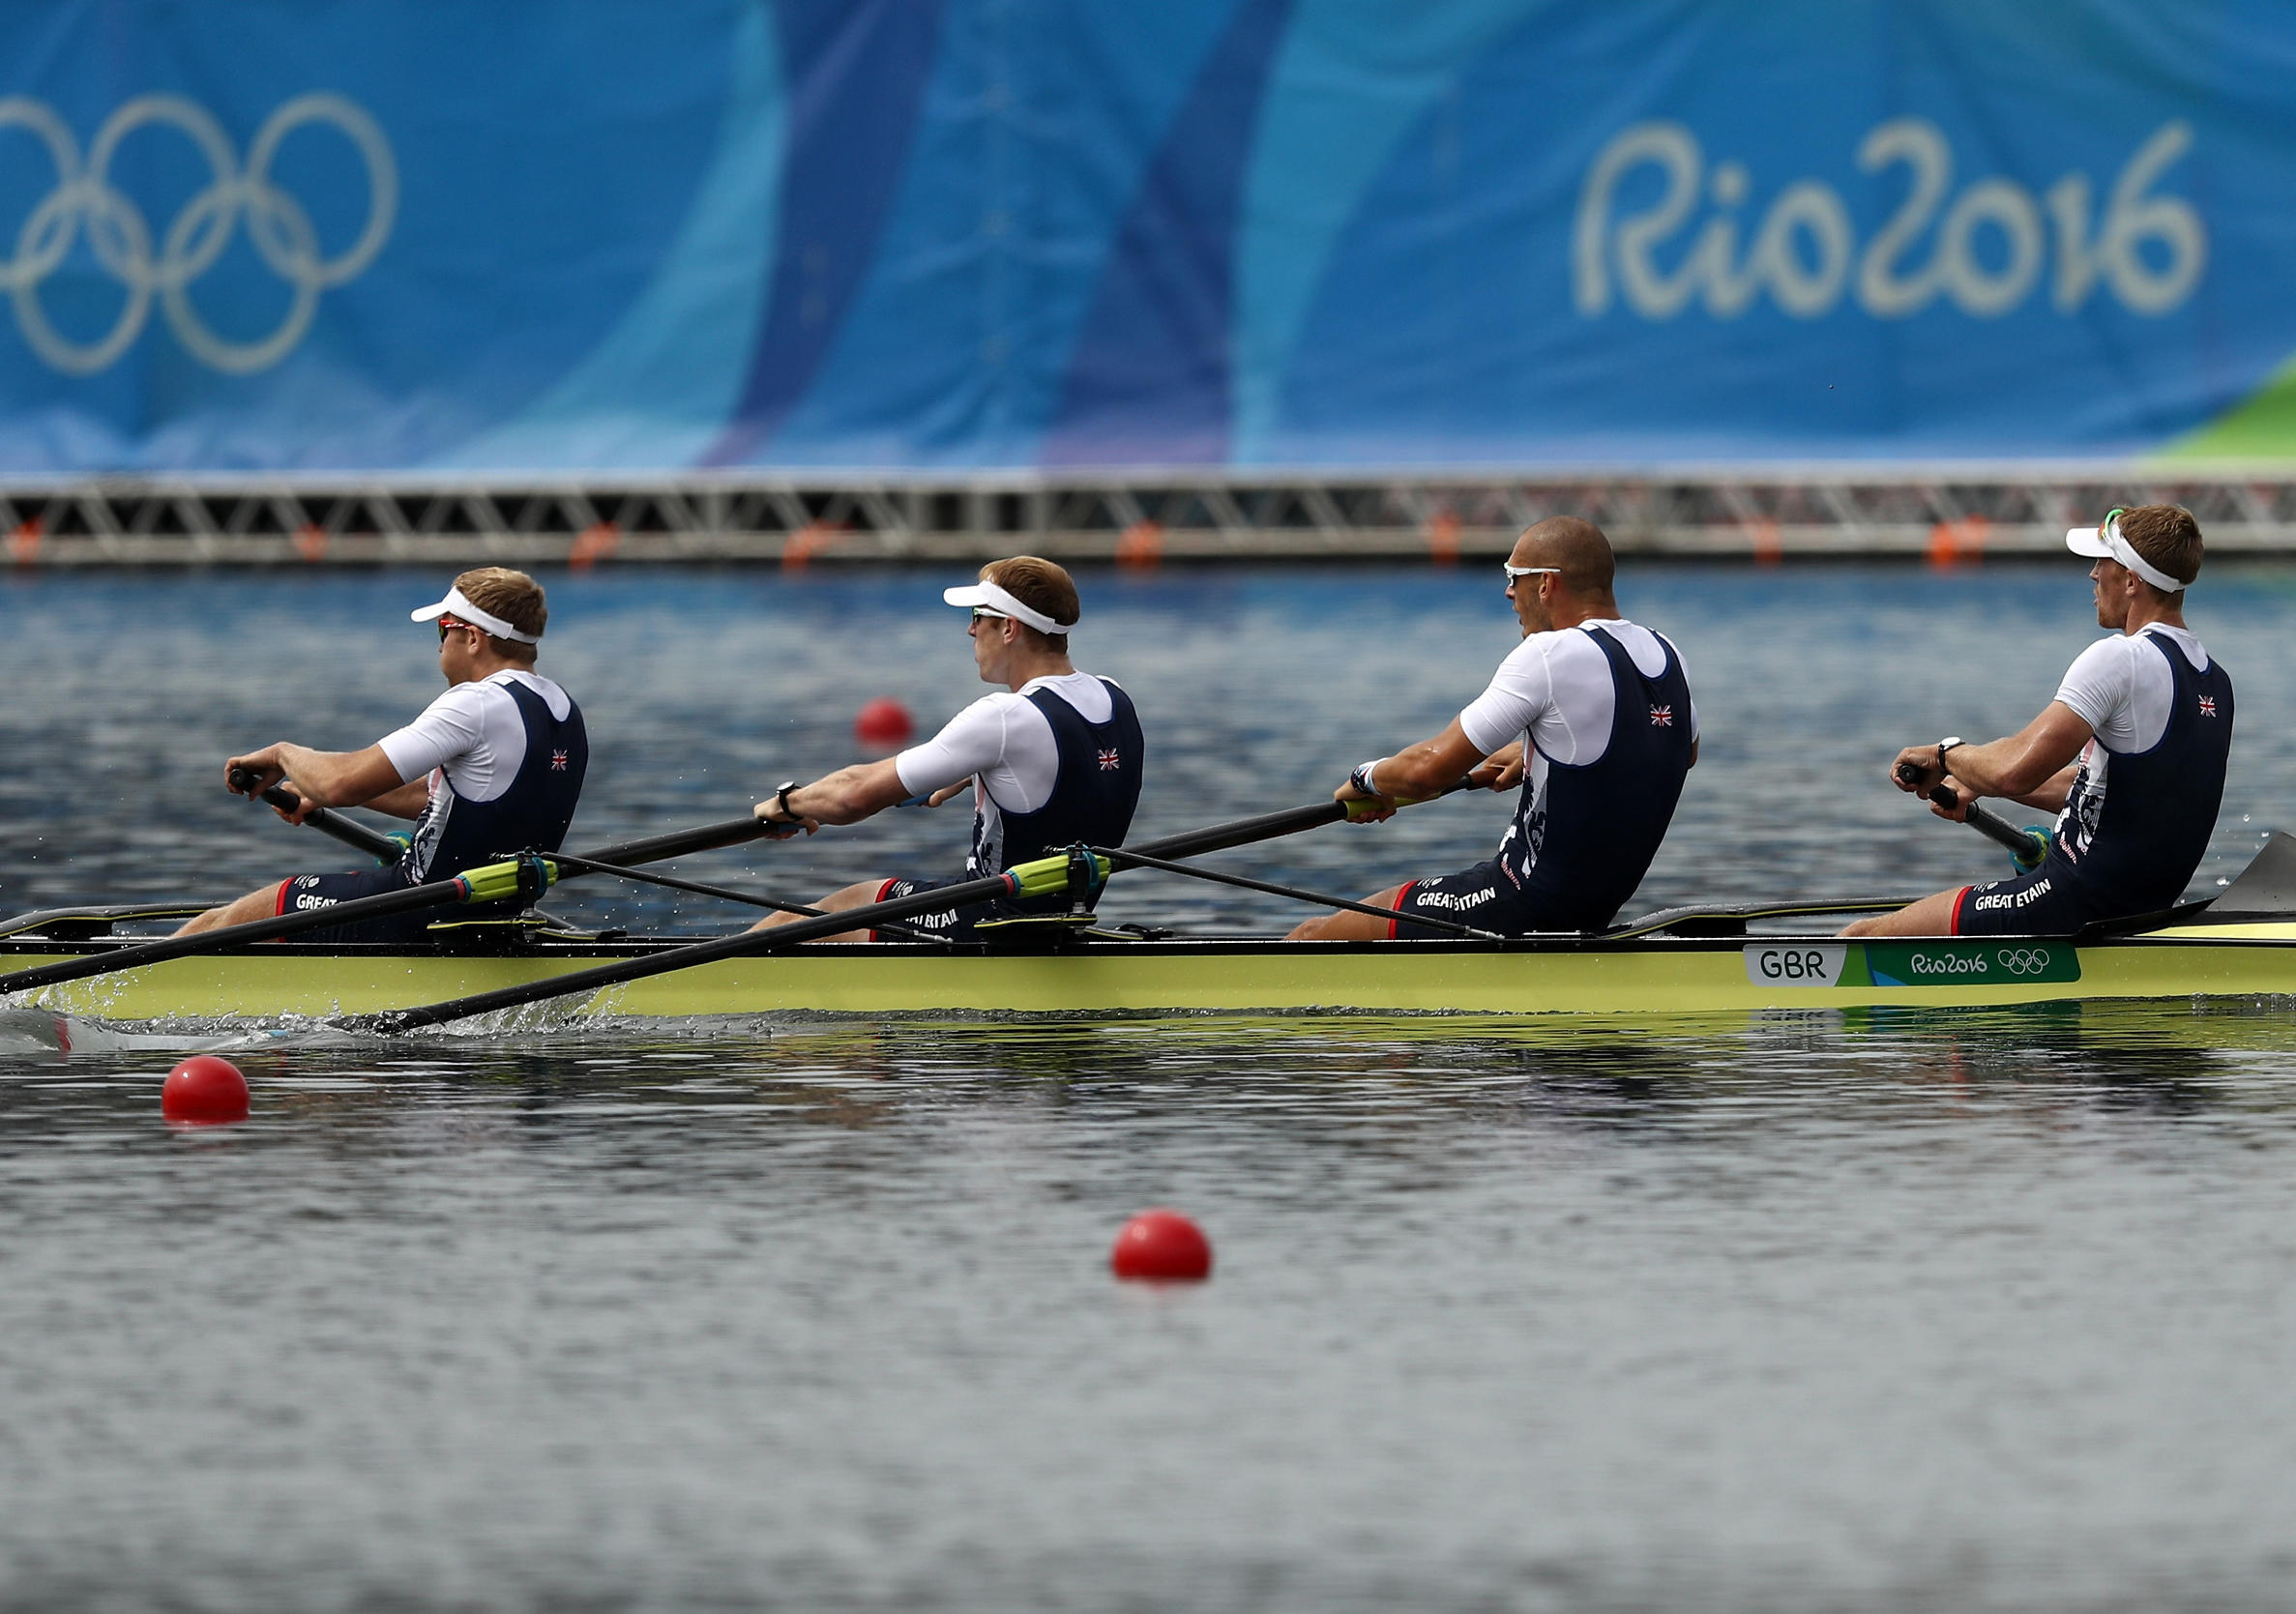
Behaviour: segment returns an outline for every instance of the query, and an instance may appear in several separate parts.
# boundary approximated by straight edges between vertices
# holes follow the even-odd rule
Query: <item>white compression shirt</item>
[[[505,669],[483,680],[451,687],[408,725],[377,742],[404,782],[442,769],[456,798],[480,802],[493,800],[511,789],[526,754],[527,733],[515,700],[505,686],[519,682],[542,697],[554,718],[563,719],[572,707],[571,698],[555,682],[526,670]]]
[[[2196,671],[2206,671],[2211,662],[2206,650],[2189,630],[2154,623],[2133,634],[2118,634],[2095,642],[2073,662],[2054,697],[2090,724],[2097,744],[2119,755],[2143,752],[2158,745],[2166,728],[2174,692],[2172,670],[2157,649],[2141,642],[2148,635],[2157,635],[2175,647]]]
[[[1503,661],[1484,693],[1458,715],[1462,733],[1486,756],[1528,733],[1537,757],[1569,766],[1598,762],[1607,748],[1615,708],[1615,691],[1606,655],[1588,633],[1575,628],[1528,635]],[[1602,629],[1624,647],[1637,669],[1650,677],[1663,671],[1670,640],[1623,619],[1604,619],[1581,625]],[[1693,741],[1698,733],[1694,704],[1687,717]]]
[[[926,795],[971,777],[994,807],[1016,815],[1035,811],[1048,802],[1058,778],[1058,747],[1050,722],[1026,696],[1039,690],[1051,690],[1092,723],[1106,722],[1113,704],[1105,685],[1093,674],[1076,672],[1034,679],[1017,690],[989,693],[962,710],[931,739],[900,752],[894,761],[902,786],[912,795]]]

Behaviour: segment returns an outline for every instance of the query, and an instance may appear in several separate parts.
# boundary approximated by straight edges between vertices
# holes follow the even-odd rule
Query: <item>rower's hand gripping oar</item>
[[[367,827],[332,809],[323,807],[310,808],[302,822],[370,856],[386,866],[397,864],[405,851],[405,842],[397,836]],[[230,788],[244,795],[250,795],[282,812],[292,813],[304,805],[299,797],[276,784],[257,793],[253,790],[261,776],[249,769],[233,769],[229,776]]]
[[[192,934],[161,938],[81,957],[0,975],[0,993],[28,990],[251,943],[280,939],[306,931],[460,903],[486,903],[516,897],[536,898],[561,879],[574,877],[581,871],[544,856],[530,853],[446,878],[317,909],[295,912]],[[749,816],[600,849],[579,861],[625,866],[660,861],[764,837],[772,827]]]
[[[2037,827],[2017,828],[1972,801],[1964,813],[1966,823],[2008,850],[2020,874],[2036,870],[2045,860],[2050,843],[2049,833]],[[1927,792],[1925,798],[1938,807],[1951,810],[1960,808],[1959,797],[1942,781]],[[1895,773],[1902,784],[1918,784],[1922,773],[1910,764],[1900,764]]]
[[[1079,879],[1104,881],[1113,870],[1109,861],[1078,849],[1019,865],[995,875],[928,890],[769,929],[751,930],[427,1006],[358,1017],[351,1024],[391,1034],[548,1000],[584,993],[708,963],[778,950],[926,912],[993,900],[1051,895],[1075,890]],[[1176,859],[1232,848],[1363,815],[1369,803],[1327,801],[1150,841],[1131,850],[1155,858]]]

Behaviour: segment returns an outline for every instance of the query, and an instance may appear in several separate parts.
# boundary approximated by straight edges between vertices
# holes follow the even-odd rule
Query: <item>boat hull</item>
[[[1891,1006],[1946,1008],[2132,998],[2241,998],[2296,995],[2296,923],[2199,926],[2086,944],[2012,937],[1867,944],[1815,937],[1598,940],[1536,939],[1503,945],[1434,942],[1290,944],[1251,941],[1122,942],[1044,954],[988,954],[891,945],[811,947],[684,969],[565,1001],[548,1012],[644,1020],[718,1015],[826,1016],[1399,1015],[1677,1014]],[[526,983],[658,950],[660,945],[557,944],[508,956],[404,948],[324,949],[273,944],[68,983],[16,1001],[82,1017],[129,1021],[329,1018],[408,1008]],[[106,943],[76,945],[0,943],[0,968],[16,969],[103,951]]]

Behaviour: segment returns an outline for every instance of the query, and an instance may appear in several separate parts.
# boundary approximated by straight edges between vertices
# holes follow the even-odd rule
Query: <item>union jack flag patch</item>
[[[1651,707],[1650,719],[1653,726],[1672,727],[1673,719],[1670,704]]]
[[[2200,715],[2209,718],[2215,718],[2217,714],[2216,706],[2212,696],[2199,696],[2198,703]]]
[[[568,771],[570,764],[569,750],[564,749],[554,749],[551,754],[551,761],[550,766],[553,771]]]
[[[1099,767],[1103,771],[1115,771],[1121,766],[1120,750],[1113,748],[1098,750]]]

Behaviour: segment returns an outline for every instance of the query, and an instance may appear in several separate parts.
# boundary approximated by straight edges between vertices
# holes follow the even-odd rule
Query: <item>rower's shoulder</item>
[[[575,708],[571,693],[555,681],[530,667],[513,667],[500,669],[474,684],[458,687],[483,691],[476,697],[483,700],[495,697],[512,698],[510,691],[513,686],[522,687],[543,700],[554,719],[564,720]]]
[[[1085,670],[1072,667],[1067,673],[1045,673],[1031,679],[1021,687],[1021,693],[1040,688],[1080,689],[1102,684],[1116,685],[1116,680]]]
[[[1009,697],[1033,705],[1033,695],[1040,691],[1048,691],[1089,715],[1108,700],[1110,690],[1122,693],[1124,689],[1116,680],[1082,670],[1073,670],[1063,674],[1045,674],[1030,680]]]
[[[2174,644],[2195,670],[2205,672],[2217,663],[2216,659],[2193,630],[2185,625],[2156,622],[2148,624],[2135,634],[2125,636],[2132,647],[2137,640],[2149,637]]]
[[[1528,634],[1512,654],[1549,658],[1602,656],[1595,634],[1602,633],[1622,646],[1640,664],[1654,660],[1663,660],[1662,647],[1679,658],[1681,653],[1672,640],[1658,631],[1625,618],[1588,619],[1571,627]]]

